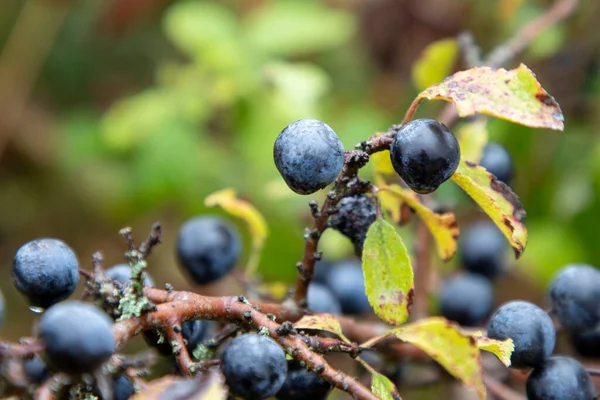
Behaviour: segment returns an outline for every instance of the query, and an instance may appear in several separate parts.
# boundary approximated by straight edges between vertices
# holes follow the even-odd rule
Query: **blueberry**
[[[484,147],[481,160],[479,164],[496,177],[500,181],[508,185],[510,182],[512,175],[512,159],[508,151],[501,145],[497,143],[490,142]]]
[[[276,395],[276,399],[281,400],[303,400],[307,399],[316,400],[325,400],[330,392],[332,387],[330,383],[326,381],[314,372],[309,372],[296,361],[293,360],[288,362],[288,372],[282,387]]]
[[[556,341],[556,332],[551,319],[544,310],[533,304],[525,301],[511,301],[501,306],[493,315],[488,324],[488,337],[500,340],[511,338],[514,344],[514,350],[511,356],[511,366],[515,368],[538,367],[552,354]]]
[[[79,267],[77,258],[73,250],[60,240],[43,238],[29,242],[22,246],[15,255],[13,262],[12,277],[15,287],[26,296],[33,307],[45,309],[69,297],[76,289],[79,279],[78,271]]]
[[[234,226],[220,218],[213,216],[199,216],[186,221],[181,227],[177,241],[177,255],[180,263],[197,284],[206,284],[214,282],[224,277],[233,269],[240,255],[241,250],[240,235]]]
[[[372,310],[365,292],[364,276],[361,262],[357,260],[348,260],[337,263],[332,267],[330,272],[327,277],[327,285],[339,300],[342,308],[342,312],[346,314],[361,314]]]
[[[320,283],[312,282],[309,286],[307,294],[307,299],[308,307],[312,312],[320,313],[341,314],[342,311],[340,302],[328,287]]]
[[[493,306],[493,287],[489,280],[480,275],[468,273],[464,273],[450,278],[445,285],[440,295],[440,299],[441,315],[464,326],[476,326],[482,322],[491,311]]]
[[[118,264],[110,268],[105,271],[105,275],[112,280],[119,282],[122,286],[128,286],[130,283],[132,274],[131,273],[131,266],[128,264]],[[156,285],[150,275],[145,272],[143,273],[144,279],[144,285],[149,287],[153,287]]]
[[[281,347],[274,341],[268,337],[256,334],[246,334],[237,337],[224,349],[221,355],[221,369],[231,393],[249,400],[265,399],[275,395],[281,388],[285,380],[287,372],[287,364],[285,354]]]
[[[135,393],[135,388],[133,383],[127,376],[123,375],[119,375],[112,378],[112,388],[113,400],[127,400],[131,398]],[[102,394],[98,386],[93,386],[92,394],[98,398],[98,399],[107,400]]]
[[[571,332],[570,338],[573,346],[577,353],[584,357],[600,358],[600,329],[591,329],[593,330]]]
[[[71,301],[52,306],[42,316],[39,324],[40,336],[45,346],[46,354],[49,365],[54,369],[63,372],[76,374],[93,372],[112,355],[116,346],[112,331],[112,324],[110,318],[102,311],[89,304],[78,301]]]
[[[314,193],[332,183],[341,171],[344,161],[344,151],[342,143],[335,132],[326,123],[313,119],[302,119],[292,123],[282,130],[275,141],[274,150],[275,165],[290,189],[296,193],[306,195]]]
[[[377,215],[377,209],[375,203],[371,197],[363,195],[345,197],[338,203],[339,212],[331,217],[329,221],[331,227],[337,230],[350,239],[354,246],[356,255],[362,257],[362,251],[367,232],[372,223],[375,222]]]
[[[210,331],[212,327],[212,321],[195,320],[187,321],[182,324],[182,332],[183,336],[187,343],[186,347],[191,356],[193,352],[197,347],[200,344],[207,338]]]
[[[493,223],[486,221],[478,221],[467,227],[462,234],[459,243],[461,262],[463,266],[467,271],[485,276],[492,279],[500,275],[505,269],[505,254],[508,247],[507,242],[503,234]]]
[[[35,355],[34,357],[26,361],[24,365],[26,375],[31,382],[38,384],[40,384],[50,377],[51,373],[46,364],[40,356]]]
[[[394,137],[390,150],[391,161],[395,170],[412,190],[421,194],[427,194],[436,190],[440,185],[454,174],[460,162],[460,147],[453,133],[444,125],[432,119],[416,119],[402,126]]]
[[[561,269],[552,282],[549,295],[553,311],[555,312],[562,326],[569,329],[581,330],[592,328],[600,322],[600,271],[591,266],[583,264],[570,264]]]
[[[528,400],[594,400],[594,385],[589,375],[581,364],[577,361],[567,357],[557,356],[549,359],[540,366],[532,371],[527,380],[526,387],[526,391]]]

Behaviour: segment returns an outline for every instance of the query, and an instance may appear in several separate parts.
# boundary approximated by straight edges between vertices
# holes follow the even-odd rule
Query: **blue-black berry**
[[[34,383],[40,384],[50,377],[51,372],[41,357],[36,354],[34,357],[26,361],[24,365],[26,375],[29,380]]]
[[[477,326],[488,316],[492,309],[494,298],[492,285],[489,280],[480,275],[468,273],[464,273],[453,277],[448,280],[441,292],[440,299],[440,303],[441,315],[464,326]]]
[[[303,400],[307,399],[314,400],[325,400],[330,392],[332,387],[330,383],[326,381],[314,372],[308,371],[297,361],[293,360],[288,362],[288,370],[286,378],[283,385],[275,397],[279,400]]]
[[[347,260],[336,263],[331,269],[327,277],[327,285],[339,300],[344,314],[361,314],[370,311],[371,307],[366,294],[365,289],[364,277],[361,262],[357,260]]]
[[[106,314],[92,305],[78,301],[71,301],[52,306],[41,317],[39,325],[40,336],[45,346],[47,359],[50,366],[57,371],[76,374],[93,372],[112,355],[116,346],[112,331],[112,322]]]
[[[177,241],[177,255],[180,263],[197,284],[206,284],[214,282],[224,277],[233,269],[240,255],[241,249],[241,241],[238,231],[234,226],[222,219],[214,216],[199,216],[186,221],[181,227]]]
[[[72,249],[60,240],[44,238],[25,243],[16,253],[13,261],[12,276],[13,282],[17,289],[26,296],[33,307],[45,309],[69,297],[76,289],[79,279],[78,271],[79,267],[77,258]]]
[[[105,271],[105,275],[112,280],[118,282],[125,287],[130,285],[132,275],[131,270],[131,266],[128,264],[118,264],[110,268]],[[143,272],[143,277],[144,285],[150,287],[154,287],[155,283],[148,273]]]
[[[468,226],[461,235],[459,242],[459,246],[461,261],[463,266],[467,271],[485,276],[492,279],[502,274],[505,269],[505,260],[507,247],[507,242],[501,231],[492,223],[488,221],[478,221]]]
[[[594,385],[589,375],[581,364],[572,358],[557,356],[547,360],[540,366],[532,371],[527,380],[526,387],[526,391],[528,400],[594,400]]]
[[[436,190],[440,185],[454,174],[460,162],[460,147],[453,133],[444,125],[432,119],[417,119],[403,125],[394,137],[390,150],[391,161],[395,170],[412,190],[421,194],[427,194]]]
[[[556,332],[551,319],[546,312],[532,303],[524,301],[511,301],[503,305],[493,314],[488,324],[488,337],[499,340],[512,339],[514,346],[514,350],[511,356],[511,366],[515,368],[539,367],[552,354],[556,341]]]
[[[344,151],[342,143],[333,129],[323,122],[313,119],[303,119],[294,122],[287,126],[277,137],[274,147],[274,160],[277,168],[287,185],[296,193],[305,195],[314,193],[332,183],[340,172],[344,162]]]
[[[593,330],[579,331],[571,332],[570,336],[571,342],[573,346],[577,353],[584,357],[596,358],[600,358],[600,329],[591,329]]]
[[[484,147],[481,160],[479,164],[496,177],[500,181],[508,185],[510,182],[513,172],[512,159],[508,151],[501,144],[490,142]]]
[[[330,289],[324,285],[313,281],[309,286],[307,293],[307,299],[308,307],[312,312],[320,313],[341,314],[342,310],[340,302]]]
[[[354,246],[355,254],[361,258],[364,242],[369,228],[376,219],[377,215],[377,209],[375,203],[372,198],[366,195],[357,195],[342,198],[338,205],[339,212],[330,217],[329,221],[331,226],[350,239]]]
[[[249,400],[255,400],[264,399],[276,395],[284,383],[287,373],[287,364],[285,354],[281,347],[274,341],[268,337],[256,334],[246,334],[237,337],[224,349],[221,355],[221,369],[231,393]]]
[[[562,326],[568,329],[581,330],[594,328],[600,321],[600,271],[591,266],[582,264],[572,264],[561,269],[551,284],[549,296],[552,307]]]

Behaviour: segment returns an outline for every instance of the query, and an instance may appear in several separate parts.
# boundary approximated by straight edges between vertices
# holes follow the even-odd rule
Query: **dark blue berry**
[[[332,183],[341,171],[344,161],[344,150],[341,142],[337,135],[326,123],[313,119],[303,119],[294,122],[287,126],[277,137],[274,147],[274,158],[276,167],[291,190],[299,194],[307,195],[315,192]]]
[[[589,375],[581,364],[572,358],[557,356],[547,360],[539,367],[534,369],[528,377],[526,385],[526,391],[528,400],[594,400],[594,385]]]
[[[113,379],[113,391],[114,395],[113,400],[128,400],[134,395],[135,391],[134,385],[132,381],[127,377],[123,375],[120,375]]]
[[[275,397],[279,400],[303,400],[307,399],[314,400],[325,400],[330,392],[332,387],[331,384],[323,379],[317,373],[308,371],[298,362],[293,360],[288,362],[288,370],[286,378],[282,387]]]
[[[505,269],[505,261],[506,251],[508,247],[507,242],[503,234],[493,223],[486,221],[478,221],[468,226],[461,235],[459,242],[459,247],[462,265],[467,271],[485,276],[492,279],[500,275]]]
[[[201,216],[190,219],[182,225],[177,241],[177,254],[180,263],[197,284],[206,284],[214,282],[224,277],[233,269],[240,255],[241,249],[240,237],[236,227],[216,216]]]
[[[128,264],[118,264],[110,268],[105,271],[105,275],[112,280],[119,282],[122,286],[129,286],[131,279],[131,266]],[[144,280],[144,285],[150,287],[154,287],[155,283],[148,273],[143,272]]]
[[[92,373],[113,354],[116,346],[112,331],[112,323],[109,317],[102,311],[89,304],[77,301],[71,301],[52,306],[41,317],[39,325],[40,336],[45,346],[47,359],[52,368],[62,372],[73,373]]]
[[[322,284],[313,281],[309,286],[307,293],[307,299],[308,307],[312,312],[320,313],[341,314],[342,309],[339,301],[328,287]]]
[[[600,358],[600,329],[591,329],[593,330],[571,332],[570,340],[573,346],[577,353],[584,357]]]
[[[354,246],[356,255],[362,257],[362,251],[367,232],[372,223],[375,222],[377,215],[377,209],[375,203],[371,197],[364,195],[344,197],[338,204],[339,212],[331,217],[329,221],[331,226],[350,239]]]
[[[328,276],[332,267],[333,267],[334,263],[333,261],[326,260],[322,260],[316,261],[314,267],[314,273],[312,281],[326,285],[327,283]]]
[[[285,354],[281,347],[274,341],[268,337],[256,334],[247,334],[237,337],[224,349],[221,355],[221,369],[231,393],[249,400],[265,399],[275,395],[281,389],[287,374],[287,364]]]
[[[207,338],[210,332],[213,325],[212,321],[195,320],[187,321],[182,324],[182,334],[186,342],[186,347],[190,355],[192,355],[193,351]]]
[[[366,295],[363,271],[361,262],[357,260],[348,260],[337,263],[332,267],[330,272],[327,277],[327,285],[339,300],[344,314],[361,314],[371,310],[370,304]]]
[[[506,149],[501,144],[490,142],[484,147],[481,160],[479,164],[496,177],[500,181],[508,185],[510,182],[512,175],[512,158]]]
[[[427,194],[436,190],[440,185],[454,174],[460,162],[460,147],[453,133],[444,125],[432,119],[417,119],[403,125],[394,137],[390,150],[391,161],[395,170],[412,190],[421,194]]]
[[[512,339],[514,344],[514,350],[511,356],[511,366],[515,368],[538,367],[552,354],[556,341],[556,332],[551,319],[546,312],[534,304],[524,301],[511,301],[501,306],[493,315],[488,324],[488,337],[499,340]]]
[[[464,326],[477,326],[487,317],[492,310],[493,304],[493,287],[489,280],[480,275],[468,273],[464,273],[453,277],[448,280],[443,289],[440,296],[440,301],[441,315]]]
[[[73,250],[60,240],[43,238],[29,242],[18,249],[13,261],[12,277],[15,287],[26,296],[33,307],[45,309],[69,297],[76,289],[79,279],[78,271],[79,267],[77,258]]]
[[[46,364],[41,357],[35,355],[34,357],[26,361],[24,365],[26,375],[31,382],[38,384],[40,384],[50,377],[51,373]]]
[[[582,264],[572,264],[561,269],[551,284],[549,296],[552,307],[562,326],[569,329],[581,330],[590,329],[596,326],[600,321],[600,271],[591,266]]]

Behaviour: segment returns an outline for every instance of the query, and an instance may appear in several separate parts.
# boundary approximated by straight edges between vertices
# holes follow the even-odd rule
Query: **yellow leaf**
[[[505,184],[499,181],[482,167],[468,161],[461,160],[458,168],[452,178],[488,215],[508,239],[518,259],[525,249],[527,242],[527,230],[521,222],[525,215],[525,211],[516,194]]]
[[[412,190],[404,189],[397,185],[391,185],[386,187],[381,187],[380,190],[390,193],[400,198],[410,206],[424,222],[432,234],[436,244],[438,254],[442,260],[447,261],[455,254],[457,246],[457,241],[459,234],[459,229],[457,224],[455,215],[451,212],[440,214],[433,211],[421,203],[418,197]]]
[[[411,343],[418,347],[430,356],[448,371],[452,375],[469,388],[476,390],[481,399],[485,399],[485,387],[482,380],[483,376],[481,364],[479,358],[480,352],[475,340],[471,337],[462,334],[456,325],[441,317],[431,317],[395,329],[390,332],[400,340]]]
[[[374,394],[382,400],[402,400],[394,384],[388,378],[383,375],[376,372],[372,369],[369,370],[372,374],[372,378],[371,389]]]
[[[455,132],[460,145],[461,156],[466,160],[476,163],[480,162],[483,152],[483,150],[488,141],[488,132],[486,126],[487,121],[486,118],[478,118],[475,120],[464,124]]]
[[[289,284],[285,282],[274,281],[272,282],[264,282],[258,285],[257,289],[261,293],[266,293],[271,297],[278,300],[283,300],[288,293],[289,288]]]
[[[526,126],[559,130],[564,130],[564,118],[558,103],[541,86],[530,69],[523,64],[514,70],[494,69],[487,67],[477,67],[464,71],[460,71],[449,77],[441,83],[429,87],[419,94],[418,98],[432,100],[439,99],[454,102],[459,116],[464,117],[480,113],[486,114],[521,124]]]
[[[344,340],[348,342],[348,340],[343,335],[341,326],[339,322],[334,316],[330,314],[324,313],[325,314],[311,315],[307,315],[303,317],[293,325],[296,330],[306,329],[311,330],[321,330],[330,332],[335,334]]]
[[[432,43],[427,46],[419,58],[413,65],[412,74],[413,82],[418,90],[423,90],[428,87],[441,81],[448,76],[451,72],[458,54],[459,48],[457,41],[454,39],[443,39]]]
[[[218,205],[230,214],[242,219],[246,222],[249,228],[252,241],[252,252],[246,266],[246,274],[252,276],[258,267],[261,252],[268,233],[267,225],[265,220],[252,204],[247,201],[237,198],[236,190],[230,189],[223,189],[208,196],[205,200],[205,205],[210,207]]]
[[[362,260],[366,292],[369,302],[378,316],[385,321],[391,324],[396,325],[403,323],[408,318],[412,304],[414,291],[413,272],[407,250],[401,238],[395,230],[393,226],[384,220],[378,219],[369,228],[364,245]]]
[[[374,153],[370,156],[370,161],[373,163],[375,174],[380,175],[392,175],[396,173],[391,162],[390,154],[389,150],[385,150]]]
[[[514,344],[512,339],[501,340],[491,339],[483,335],[484,334],[480,331],[471,335],[476,341],[479,348],[486,351],[490,352],[497,356],[500,361],[508,368],[511,364],[510,359],[511,355],[514,350]]]
[[[130,400],[161,400],[167,398],[173,398],[177,392],[178,398],[184,398],[188,400],[226,400],[228,391],[225,386],[222,378],[220,374],[216,372],[211,372],[206,375],[201,375],[191,378],[182,378],[169,375],[153,381],[146,386],[144,390],[134,395]]]

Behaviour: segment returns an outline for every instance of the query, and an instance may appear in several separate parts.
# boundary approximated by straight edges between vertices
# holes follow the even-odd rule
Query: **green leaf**
[[[476,340],[479,349],[487,351],[492,353],[497,356],[500,361],[507,367],[510,367],[511,363],[510,359],[511,355],[514,350],[514,344],[512,339],[501,340],[491,339],[483,335],[480,331],[470,335]]]
[[[459,236],[459,230],[455,216],[452,212],[444,213],[436,213],[421,203],[418,197],[412,190],[404,189],[394,184],[389,186],[379,188],[383,191],[391,193],[401,199],[412,208],[423,221],[431,233],[435,241],[438,253],[441,259],[445,261],[449,260],[455,253],[457,248],[457,240]]]
[[[456,325],[441,317],[431,317],[395,329],[390,332],[401,340],[413,344],[429,355],[451,374],[469,388],[476,390],[481,399],[485,399],[485,387],[482,380],[483,376],[481,364],[479,358],[480,352],[475,340],[471,337],[463,334]]]
[[[212,207],[217,205],[223,208],[226,212],[243,220],[247,223],[252,241],[252,251],[246,266],[246,273],[251,277],[257,270],[260,259],[260,255],[268,233],[267,223],[261,213],[249,202],[245,200],[237,198],[237,195],[234,189],[222,189],[208,196],[205,200],[205,206]]]
[[[541,86],[530,69],[523,64],[514,70],[494,69],[487,67],[477,67],[464,71],[460,71],[449,77],[441,83],[430,87],[419,94],[417,98],[433,100],[438,99],[454,102],[459,116],[464,117],[479,113],[483,113],[531,127],[564,130],[564,118],[558,103]]]
[[[176,46],[193,57],[199,57],[209,65],[222,69],[236,66],[244,62],[237,42],[237,19],[234,13],[228,7],[212,2],[178,2],[168,8],[163,25],[166,34]]]
[[[248,17],[245,36],[252,46],[271,54],[289,56],[324,51],[338,46],[346,42],[353,36],[355,29],[355,22],[351,13],[341,9],[330,8],[319,2],[300,0],[280,0],[273,2],[267,2]]]
[[[412,78],[417,90],[423,90],[434,84],[440,82],[451,73],[458,54],[459,48],[456,39],[443,39],[438,41],[433,42],[426,47],[421,55],[415,62],[412,69]]]
[[[364,245],[362,261],[365,280],[366,293],[369,301],[375,312],[382,320],[394,325],[398,325],[404,322],[408,318],[412,304],[414,291],[413,272],[408,252],[401,238],[397,233],[392,225],[382,219],[378,219],[369,228]]]
[[[383,375],[378,373],[371,369],[372,378],[371,389],[374,394],[382,400],[402,400],[395,386],[388,378]]]
[[[475,163],[479,163],[483,154],[483,150],[488,141],[487,118],[477,118],[476,120],[468,122],[460,126],[456,132],[456,135],[460,145],[460,149],[462,158]]]
[[[482,209],[500,229],[509,241],[515,252],[517,259],[521,256],[527,244],[527,230],[521,222],[525,215],[525,211],[516,194],[505,184],[499,181],[482,167],[470,162],[462,160],[452,178]]]

